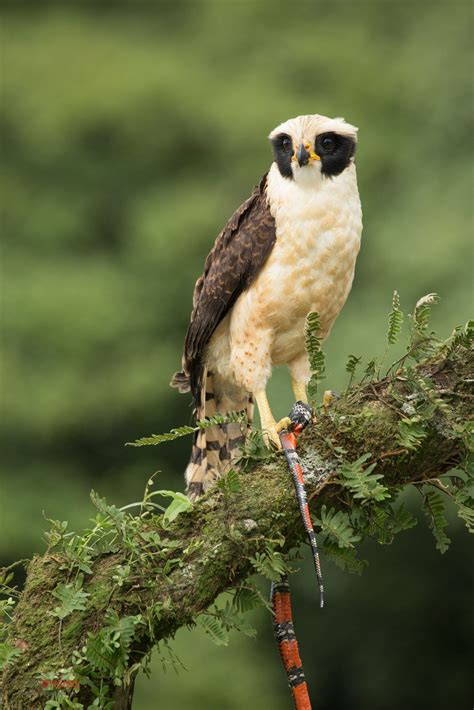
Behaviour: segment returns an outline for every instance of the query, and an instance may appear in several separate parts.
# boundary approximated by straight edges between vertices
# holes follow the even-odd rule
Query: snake
[[[282,574],[278,581],[272,582],[270,597],[273,615],[273,633],[286,672],[288,684],[292,694],[295,710],[308,710],[312,708],[297,641],[292,615],[290,588],[287,574]],[[301,519],[309,541],[319,589],[320,607],[324,607],[324,591],[319,554],[316,538],[310,515],[304,481],[303,468],[299,457],[296,451],[297,439],[312,419],[312,406],[298,400],[293,406],[289,416],[290,424],[278,434],[295,489]]]

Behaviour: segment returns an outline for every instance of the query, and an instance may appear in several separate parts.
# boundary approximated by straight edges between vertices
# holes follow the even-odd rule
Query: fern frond
[[[463,326],[457,326],[453,331],[450,336],[442,345],[442,350],[444,350],[445,355],[448,356],[455,350],[460,347],[468,349],[470,348],[474,339],[474,320],[470,320]]]
[[[250,611],[262,605],[262,598],[258,590],[247,587],[239,587],[236,591],[233,599],[233,603],[238,611],[241,613]]]
[[[454,493],[453,498],[457,508],[458,516],[464,521],[469,532],[474,533],[474,483],[469,486],[458,490]]]
[[[444,501],[441,493],[432,487],[424,490],[424,510],[430,518],[430,526],[436,541],[436,547],[442,554],[446,551],[451,543],[445,531],[448,524],[445,514]]]
[[[340,471],[341,477],[339,481],[343,486],[349,490],[354,498],[362,500],[362,505],[368,501],[381,501],[391,496],[387,488],[379,482],[383,476],[374,472],[376,464],[371,464],[364,468],[364,465],[371,456],[368,452],[352,463],[346,462],[341,466]]]
[[[235,468],[231,468],[227,473],[218,480],[217,485],[219,488],[227,494],[236,493],[241,490],[241,486],[238,474]]]
[[[357,367],[358,365],[361,361],[361,357],[360,357],[353,355],[349,355],[348,360],[345,367],[346,372],[350,374],[350,375],[354,375]]]
[[[328,511],[326,505],[322,505],[320,517],[316,519],[322,530],[326,534],[335,541],[340,548],[345,547],[354,547],[353,543],[358,542],[361,538],[353,529],[349,516],[346,512],[341,510],[337,511],[333,508]]]
[[[431,315],[431,306],[439,302],[439,295],[435,293],[430,293],[419,299],[416,304],[412,317],[412,324],[414,329],[420,334],[425,333],[428,327]]]
[[[13,645],[6,641],[0,643],[0,670],[4,670],[12,663],[21,655],[21,650]]]
[[[286,567],[284,559],[281,553],[275,550],[269,545],[267,545],[263,553],[257,552],[254,557],[250,559],[255,570],[271,581],[277,581],[286,570]]]
[[[387,335],[387,340],[388,344],[393,345],[397,342],[400,333],[402,329],[403,321],[403,313],[400,308],[400,300],[398,292],[395,290],[393,294],[392,303],[392,309],[389,315],[389,323]]]
[[[188,425],[171,429],[170,432],[162,434],[154,434],[148,437],[143,437],[132,442],[127,442],[126,445],[138,447],[150,445],[159,445],[165,442],[174,440],[178,438],[192,434],[199,430],[206,429],[213,426],[218,425],[237,422],[242,422],[246,420],[246,414],[243,412],[230,412],[224,415],[218,413],[210,417],[197,421],[193,427]]]
[[[317,395],[318,384],[324,379],[325,365],[325,357],[321,347],[321,340],[318,336],[321,329],[321,324],[318,312],[310,312],[306,318],[304,333],[305,339],[305,345],[312,374],[308,386],[308,392],[310,400],[314,401]]]
[[[90,495],[91,500],[94,505],[103,515],[112,519],[117,525],[123,523],[126,518],[126,514],[122,510],[118,509],[115,505],[107,503],[106,499],[101,497],[93,490],[91,490]]]
[[[323,546],[323,550],[325,557],[332,560],[341,570],[360,575],[364,569],[368,564],[367,560],[362,560],[357,557],[357,553],[355,548],[340,548],[337,543],[326,541]]]
[[[419,447],[427,435],[423,425],[423,420],[421,416],[417,415],[410,418],[403,418],[399,423],[398,427],[399,431],[398,436],[398,442],[401,447],[414,451]]]
[[[395,535],[399,532],[410,528],[417,524],[416,518],[408,512],[403,504],[396,508],[384,501],[381,504],[372,506],[368,511],[365,519],[362,523],[361,528],[364,534],[369,536],[376,540],[380,544],[390,544],[393,542]]]
[[[227,631],[224,627],[221,620],[209,614],[200,614],[195,621],[202,627],[216,645],[228,646],[229,636]]]
[[[85,603],[90,594],[82,590],[82,575],[80,575],[74,584],[67,584],[61,583],[53,590],[52,594],[61,602],[60,606],[55,607],[51,614],[60,619],[64,619],[73,612],[78,610],[82,611],[86,609]]]

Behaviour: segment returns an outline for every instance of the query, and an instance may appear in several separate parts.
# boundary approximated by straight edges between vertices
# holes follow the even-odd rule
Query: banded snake
[[[273,627],[274,635],[287,676],[296,710],[311,710],[311,703],[298,647],[292,616],[290,590],[288,576],[284,573],[277,582],[273,582],[271,588],[271,601],[273,613]],[[312,416],[312,410],[310,406],[299,400],[293,406],[289,416],[291,424],[279,434],[282,447],[295,488],[300,514],[310,545],[320,593],[320,607],[324,606],[324,591],[317,543],[310,515],[304,483],[303,469],[298,455],[296,451],[297,439],[306,426],[310,423]]]

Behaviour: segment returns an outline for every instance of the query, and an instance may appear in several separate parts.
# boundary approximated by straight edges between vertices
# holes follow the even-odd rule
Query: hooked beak
[[[303,143],[300,143],[297,149],[296,154],[296,158],[300,167],[302,167],[308,164],[310,156],[310,154]]]

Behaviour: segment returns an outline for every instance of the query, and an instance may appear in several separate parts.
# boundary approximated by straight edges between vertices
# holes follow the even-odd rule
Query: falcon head
[[[345,122],[343,118],[329,118],[318,114],[300,116],[288,120],[278,126],[270,133],[269,138],[273,148],[274,158],[282,177],[298,181],[304,180],[313,175],[332,177],[339,175],[353,162],[357,139],[357,128]]]

